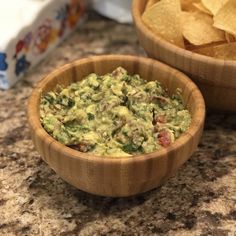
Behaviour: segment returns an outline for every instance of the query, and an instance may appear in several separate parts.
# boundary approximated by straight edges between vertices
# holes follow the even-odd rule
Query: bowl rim
[[[132,5],[132,13],[134,21],[138,28],[142,30],[144,34],[148,36],[151,40],[157,43],[167,50],[170,51],[174,50],[175,51],[179,54],[184,57],[188,57],[190,59],[194,58],[195,60],[205,62],[203,63],[215,64],[220,66],[224,65],[222,66],[236,67],[236,61],[232,60],[221,59],[215,58],[208,56],[199,54],[188,50],[177,46],[165,40],[157,35],[156,35],[150,30],[148,28],[144,23],[141,18],[141,14],[138,8],[139,3],[143,1],[148,1],[146,0],[133,0]]]
[[[127,55],[100,55],[76,60],[57,68],[40,80],[34,88],[28,100],[28,111],[27,113],[29,125],[37,137],[41,140],[48,143],[49,147],[53,146],[56,150],[63,153],[71,158],[86,160],[88,163],[95,162],[103,164],[107,162],[117,164],[125,163],[126,164],[136,162],[145,162],[150,159],[165,158],[167,153],[172,153],[180,149],[203,128],[205,119],[205,103],[202,94],[196,85],[190,79],[190,78],[181,72],[163,63],[156,60],[144,57]],[[151,66],[156,65],[170,71],[184,83],[189,84],[186,88],[194,94],[195,102],[197,106],[189,129],[185,132],[172,144],[168,147],[150,153],[135,155],[128,157],[100,156],[88,153],[84,153],[68,147],[62,144],[49,135],[43,127],[42,127],[39,116],[39,110],[37,106],[37,102],[40,98],[44,87],[47,83],[57,76],[63,71],[68,70],[79,65],[104,60],[110,60],[108,59],[119,60],[135,61],[139,63],[147,63]]]

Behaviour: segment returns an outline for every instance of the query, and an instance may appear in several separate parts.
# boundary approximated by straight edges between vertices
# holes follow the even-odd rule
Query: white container
[[[2,2],[1,6],[0,23],[1,36],[0,39],[0,89],[7,89],[10,87],[22,77],[27,70],[37,64],[41,60],[75,29],[80,23],[85,10],[85,4],[86,0],[8,0]]]
[[[105,16],[115,20],[121,23],[132,23],[131,8],[132,1],[130,0],[92,0],[93,7],[96,11]]]

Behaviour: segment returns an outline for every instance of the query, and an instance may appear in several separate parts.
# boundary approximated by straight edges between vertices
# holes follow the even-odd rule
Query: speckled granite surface
[[[25,112],[27,99],[34,85],[44,75],[56,67],[71,60],[94,54],[110,53],[143,54],[142,50],[139,46],[132,26],[120,25],[94,15],[87,23],[83,30],[76,33],[62,45],[47,59],[27,75],[24,80],[18,83],[16,87],[8,91],[0,91],[0,230],[0,235],[62,235],[137,235],[202,236],[206,235],[221,236],[236,236],[236,115],[229,115],[207,114],[205,131],[199,148],[191,158],[180,170],[177,175],[169,180],[164,186],[139,196],[123,199],[116,199],[93,196],[80,191],[66,183],[59,177],[40,159],[31,142]]]

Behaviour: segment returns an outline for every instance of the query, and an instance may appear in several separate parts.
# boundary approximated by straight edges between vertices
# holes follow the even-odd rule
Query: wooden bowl
[[[84,191],[98,195],[115,197],[133,195],[147,191],[156,187],[169,177],[187,160],[197,147],[203,129],[205,113],[205,107],[203,98],[199,90],[189,78],[180,72],[152,59],[132,56],[114,55],[93,57],[76,61],[57,69],[42,80],[33,91],[28,103],[28,120],[34,144],[36,148],[46,163],[67,182]],[[131,74],[139,74],[144,78],[148,80],[158,80],[167,88],[171,95],[178,88],[183,89],[183,97],[184,103],[191,113],[192,119],[191,127],[175,142],[171,146],[152,153],[130,157],[101,157],[77,151],[65,146],[54,139],[44,130],[40,123],[39,114],[39,105],[41,96],[47,92],[53,90],[57,84],[66,86],[75,81],[79,81],[87,75],[93,72],[102,75],[111,71],[120,66],[124,67]]]
[[[134,0],[133,2],[132,9],[133,17],[138,37],[141,44],[143,46],[149,57],[154,58],[163,62],[182,71],[195,81],[199,87],[205,99],[207,107],[212,108],[217,110],[235,112],[236,110],[236,61],[225,60],[217,59],[194,53],[176,46],[164,40],[156,35],[146,27],[141,18],[148,0]]]

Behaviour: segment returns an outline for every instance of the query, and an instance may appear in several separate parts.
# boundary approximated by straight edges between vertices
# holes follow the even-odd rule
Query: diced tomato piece
[[[164,130],[160,131],[160,132],[158,136],[158,140],[161,146],[166,147],[168,147],[171,143],[171,137],[168,131]]]

